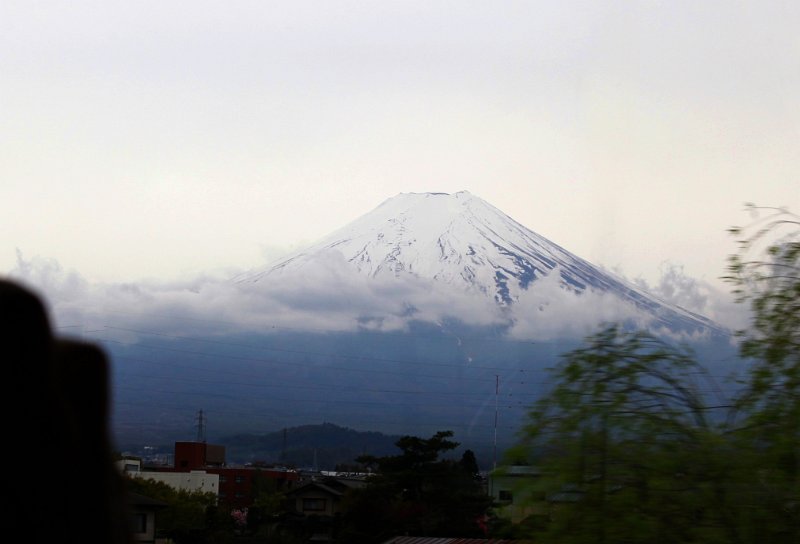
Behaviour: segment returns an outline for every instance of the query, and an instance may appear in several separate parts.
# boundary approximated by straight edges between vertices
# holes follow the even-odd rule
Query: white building
[[[213,493],[216,497],[219,492],[219,475],[207,473],[203,470],[194,470],[186,472],[152,471],[142,470],[140,459],[126,458],[116,461],[118,469],[129,477],[149,479],[164,483],[177,490],[183,490],[191,492]]]

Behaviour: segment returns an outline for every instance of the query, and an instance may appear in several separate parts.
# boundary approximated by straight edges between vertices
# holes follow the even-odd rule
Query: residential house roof
[[[165,502],[132,492],[128,492],[127,497],[128,503],[132,506],[140,507],[161,508],[169,506],[169,504]]]
[[[523,544],[527,541],[516,540],[496,539],[461,538],[441,537],[423,537],[397,536],[381,543],[384,544]]]
[[[296,495],[303,492],[313,488],[319,489],[331,495],[339,497],[342,496],[342,492],[324,483],[315,481],[311,481],[303,484],[284,493],[288,496]]]

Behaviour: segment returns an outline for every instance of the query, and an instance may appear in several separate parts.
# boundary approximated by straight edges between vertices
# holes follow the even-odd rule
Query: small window
[[[326,499],[314,498],[303,498],[303,511],[324,511],[326,506]]]
[[[244,477],[242,476],[236,476],[235,479],[235,483],[239,484],[244,482]]]
[[[143,513],[137,513],[131,515],[131,524],[133,532],[139,534],[147,532],[147,515]]]
[[[227,482],[227,480],[226,476],[220,474],[219,479],[220,484],[223,484]]]

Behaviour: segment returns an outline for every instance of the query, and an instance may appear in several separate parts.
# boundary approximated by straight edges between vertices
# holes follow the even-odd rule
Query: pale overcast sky
[[[535,231],[596,264],[655,281],[665,260],[684,266],[686,274],[712,281],[724,272],[725,257],[736,248],[725,229],[746,221],[744,202],[800,209],[800,1],[753,1],[401,1],[65,1],[2,0],[0,12],[0,273],[13,269],[18,255],[52,259],[94,281],[132,281],[144,277],[169,279],[224,268],[249,268],[331,232],[401,192],[469,190]]]

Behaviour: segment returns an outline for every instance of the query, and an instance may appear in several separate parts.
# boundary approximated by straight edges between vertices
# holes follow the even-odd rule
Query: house
[[[527,541],[518,540],[496,539],[459,538],[443,537],[423,537],[401,536],[397,536],[381,543],[384,544],[523,544]]]
[[[340,513],[340,505],[343,497],[348,490],[361,487],[365,484],[364,480],[328,477],[322,479],[309,481],[285,493],[288,503],[296,513],[306,516],[312,515],[323,516],[333,516]]]
[[[585,495],[580,485],[564,483],[555,491],[545,486],[540,469],[526,465],[513,465],[499,468],[490,474],[490,494],[493,498],[497,515],[516,524],[525,523],[540,526],[547,524],[557,510],[580,500]]]
[[[287,509],[292,513],[293,520],[291,524],[295,527],[296,532],[307,534],[309,541],[318,542],[328,542],[334,539],[338,517],[342,512],[341,508],[342,502],[348,491],[361,487],[366,484],[363,479],[350,478],[323,477],[308,481],[290,490],[285,493]]]
[[[489,493],[492,498],[499,516],[509,519],[513,523],[519,523],[531,515],[545,515],[547,510],[544,492],[536,486],[542,474],[538,468],[526,465],[513,465],[498,468],[489,475]]]
[[[138,543],[156,543],[156,511],[169,506],[165,503],[136,493],[129,492],[127,497],[129,507],[130,525],[132,534],[133,542]]]

